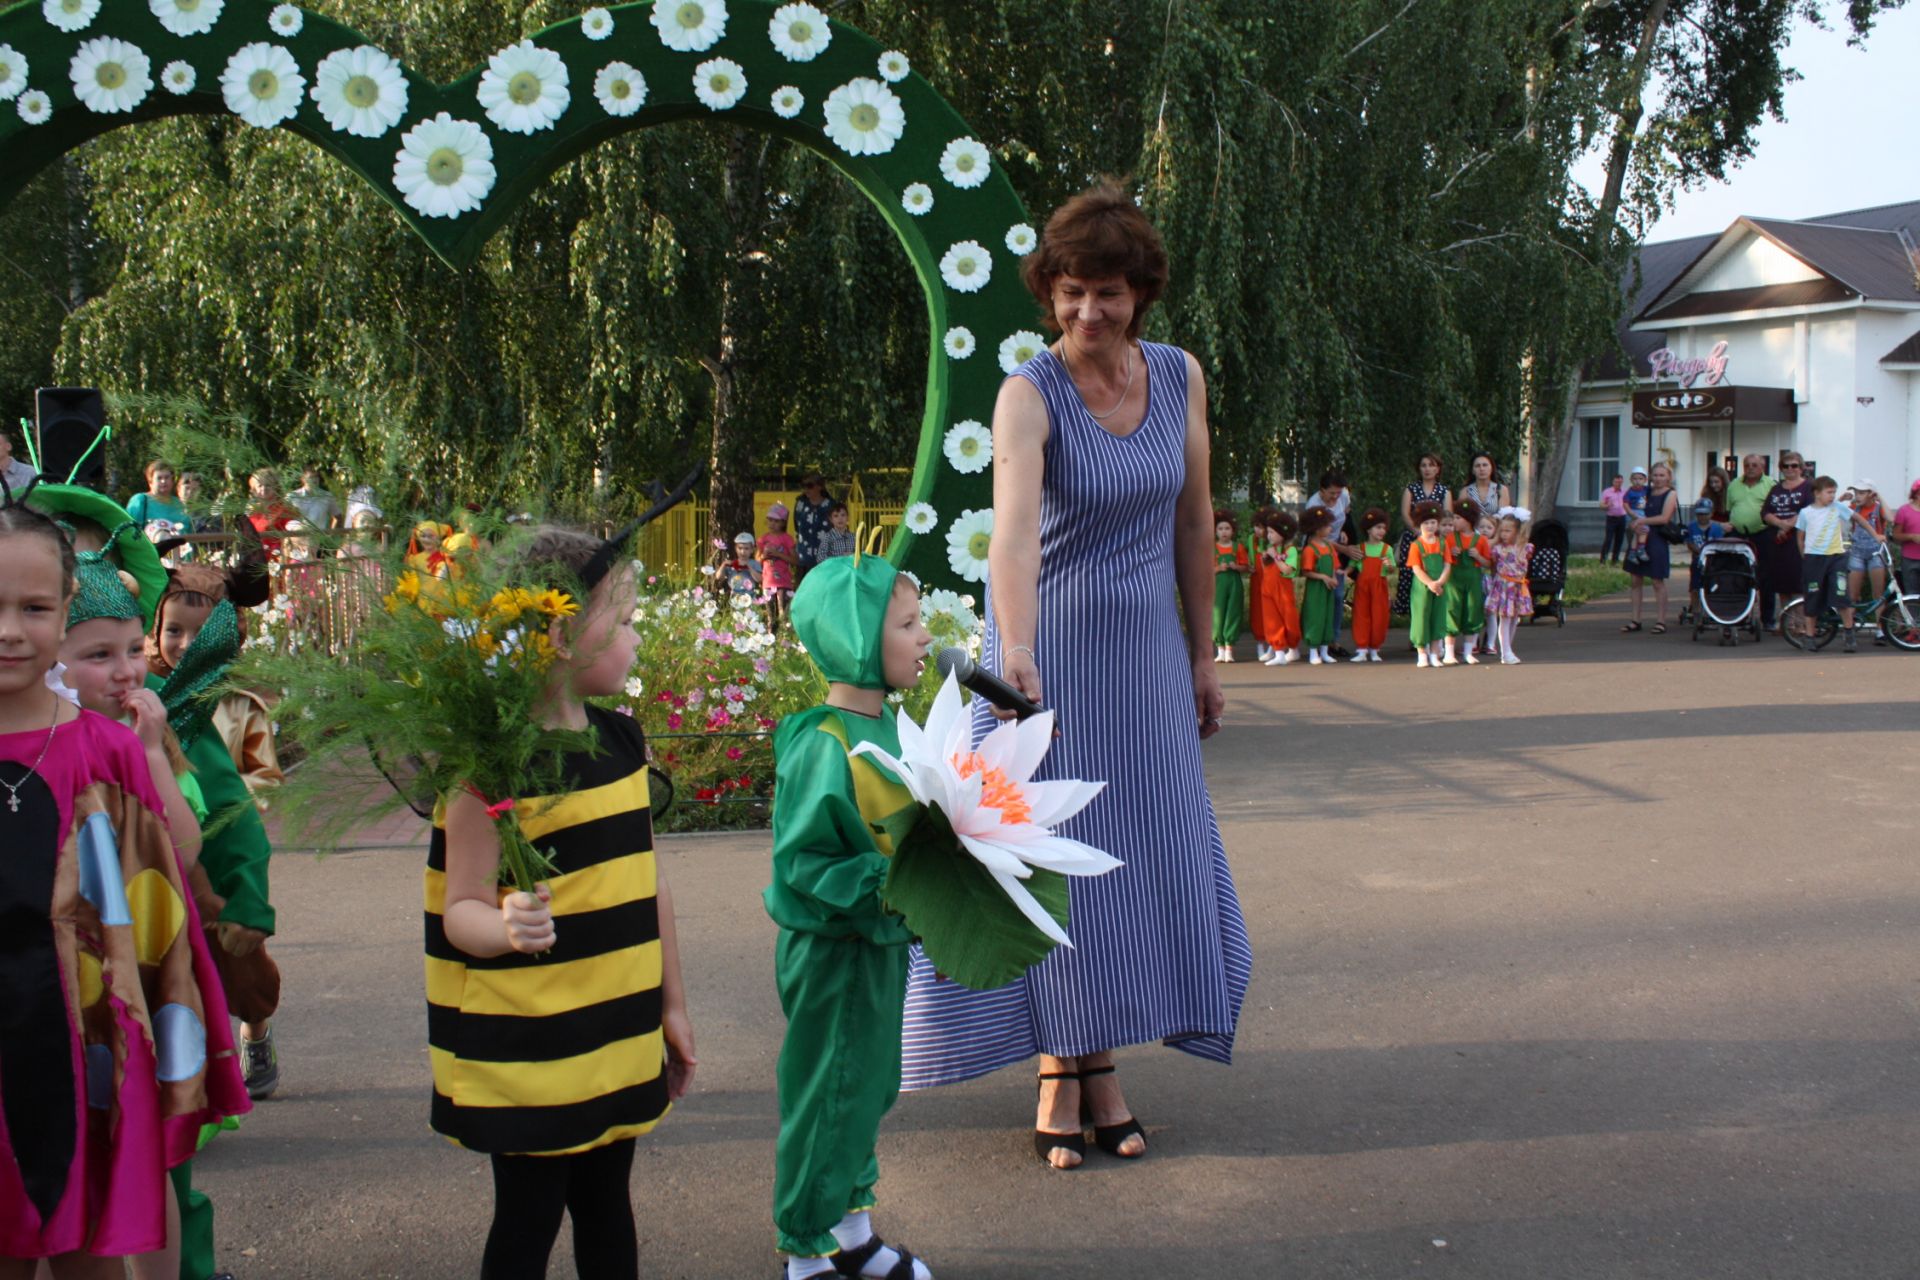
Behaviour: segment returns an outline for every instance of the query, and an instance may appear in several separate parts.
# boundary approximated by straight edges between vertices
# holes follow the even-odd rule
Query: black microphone
[[[1023,720],[1040,713],[1042,709],[1016,689],[975,663],[964,648],[956,646],[941,651],[936,660],[936,666],[943,677],[950,675],[975,694],[1003,710],[1013,712],[1017,719]]]

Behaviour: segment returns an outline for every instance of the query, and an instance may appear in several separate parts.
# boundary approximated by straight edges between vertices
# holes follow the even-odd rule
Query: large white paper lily
[[[894,774],[916,801],[942,810],[964,849],[986,869],[1024,916],[1054,942],[1072,946],[1067,934],[1022,884],[1038,868],[1075,876],[1101,875],[1123,864],[1089,845],[1053,834],[1053,828],[1078,813],[1104,789],[1107,783],[1066,780],[1035,782],[1031,778],[1052,743],[1054,719],[1051,712],[1000,724],[976,747],[971,746],[971,720],[955,679],[950,674],[933,704],[924,730],[902,712],[897,720],[902,753],[898,759],[871,743],[860,744],[851,754],[869,756]]]

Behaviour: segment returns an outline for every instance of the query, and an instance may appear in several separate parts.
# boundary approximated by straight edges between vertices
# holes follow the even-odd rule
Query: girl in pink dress
[[[796,585],[797,545],[792,535],[787,532],[788,510],[783,504],[775,503],[766,513],[767,530],[759,540],[757,550],[762,567],[762,588],[766,598],[770,629],[778,631],[789,605]]]
[[[1488,584],[1487,612],[1495,619],[1501,663],[1513,666],[1521,662],[1513,652],[1513,640],[1518,619],[1533,614],[1533,607],[1528,580],[1528,570],[1533,549],[1526,539],[1531,514],[1525,508],[1507,507],[1500,512],[1493,548],[1491,577]]]
[[[0,848],[0,912],[6,946],[0,952],[0,1280],[30,1280],[41,1258],[52,1258],[59,1277],[120,1277],[123,1257],[157,1251],[167,1243],[167,1170],[192,1156],[202,1125],[249,1110],[234,1053],[226,1005],[139,738],[133,731],[56,695],[50,680],[74,591],[75,555],[58,526],[39,513],[11,503],[0,507]]]

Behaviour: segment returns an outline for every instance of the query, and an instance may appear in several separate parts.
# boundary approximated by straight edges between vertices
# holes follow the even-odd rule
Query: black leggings
[[[636,1140],[626,1139],[570,1156],[491,1156],[495,1193],[494,1217],[483,1254],[481,1280],[545,1280],[551,1250],[565,1213],[571,1213],[576,1274],[583,1280],[636,1280],[638,1271],[636,1234],[629,1185]]]

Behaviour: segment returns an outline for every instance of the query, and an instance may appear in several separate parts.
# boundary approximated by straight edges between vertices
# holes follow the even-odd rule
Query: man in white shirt
[[[300,512],[303,519],[311,529],[324,533],[332,532],[339,527],[341,515],[340,508],[331,494],[324,487],[323,478],[316,468],[309,467],[302,472],[302,486],[287,494],[287,500]]]
[[[0,428],[0,478],[4,479],[7,488],[17,496],[38,473],[35,468],[26,462],[16,458],[13,453],[15,432]]]

